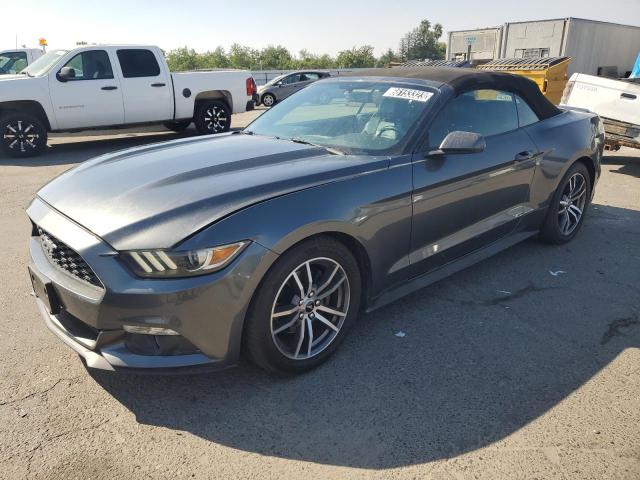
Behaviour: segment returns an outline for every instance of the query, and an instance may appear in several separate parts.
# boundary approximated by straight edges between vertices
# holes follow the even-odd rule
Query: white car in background
[[[16,48],[16,49],[0,51],[0,75],[17,74],[28,65],[32,63],[44,54],[44,50],[38,49]]]
[[[561,103],[568,106],[587,109],[598,114],[603,120],[605,131],[605,143],[609,149],[618,150],[622,145],[640,149],[640,79],[613,79],[576,73],[571,76],[565,89]]]
[[[222,133],[230,129],[232,115],[253,108],[256,88],[251,72],[238,70],[171,73],[160,48],[153,46],[127,46],[103,45],[82,47],[72,50],[51,50],[22,71],[21,75],[0,77],[0,146],[9,156],[24,157],[40,154],[46,146],[48,132],[73,131],[116,128],[135,125],[162,124],[175,131],[185,130],[193,121],[200,134]]]

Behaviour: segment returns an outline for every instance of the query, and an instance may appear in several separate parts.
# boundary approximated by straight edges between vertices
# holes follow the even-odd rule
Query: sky
[[[227,48],[234,42],[260,49],[269,45],[283,45],[295,54],[304,48],[314,53],[335,55],[340,50],[367,44],[374,46],[376,55],[384,53],[388,48],[397,49],[400,37],[425,19],[442,24],[445,31],[494,26],[507,22],[571,16],[640,26],[640,0],[358,0],[263,0],[259,2],[252,0],[231,1],[225,0],[108,0],[30,0],[26,2],[3,2],[2,17],[6,20],[0,29],[0,50],[16,47],[16,36],[19,45],[36,46],[39,38],[44,37],[51,48],[70,48],[77,42],[153,44],[167,50],[187,45],[200,53],[221,46]]]

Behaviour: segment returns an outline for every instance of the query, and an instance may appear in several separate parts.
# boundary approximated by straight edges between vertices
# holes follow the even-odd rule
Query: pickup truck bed
[[[618,80],[576,73],[570,78],[564,93],[562,103],[568,106],[587,109],[596,113],[602,118],[605,130],[607,148],[617,150],[621,145],[640,149],[640,83],[630,80]]]

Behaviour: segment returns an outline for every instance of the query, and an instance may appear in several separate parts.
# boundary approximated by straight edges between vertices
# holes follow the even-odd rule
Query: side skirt
[[[470,253],[439,268],[410,280],[408,282],[387,291],[370,301],[365,310],[367,312],[373,311],[405,296],[443,279],[455,273],[465,269],[537,234],[538,230],[515,233],[499,240],[477,251]]]

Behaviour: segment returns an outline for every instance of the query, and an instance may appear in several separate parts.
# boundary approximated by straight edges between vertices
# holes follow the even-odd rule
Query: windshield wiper
[[[339,150],[334,148],[310,142],[297,137],[293,137],[295,138],[289,138],[289,140],[295,143],[297,143],[316,147],[324,149],[329,152],[336,155],[345,155],[345,152]]]
[[[233,134],[239,134],[250,135],[254,135],[254,132],[249,130],[236,130],[231,133]]]

